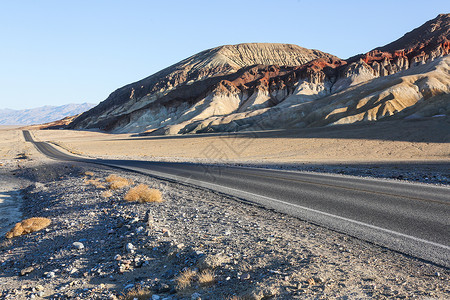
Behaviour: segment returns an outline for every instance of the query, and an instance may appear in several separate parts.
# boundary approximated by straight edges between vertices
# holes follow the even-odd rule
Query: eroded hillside
[[[311,127],[367,121],[377,121],[387,117],[411,118],[449,113],[449,52],[450,14],[442,14],[394,42],[366,53],[344,60],[322,52],[284,44],[245,44],[224,46],[204,51],[186,59],[147,78],[119,89],[98,106],[77,118],[69,127],[80,129],[95,128],[115,132],[133,132],[151,134],[179,134],[203,132],[222,132],[284,128]]]

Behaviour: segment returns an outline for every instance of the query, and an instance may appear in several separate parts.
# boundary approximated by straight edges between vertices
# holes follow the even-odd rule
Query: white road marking
[[[213,183],[210,183],[198,180],[190,179],[186,180],[186,178],[174,175],[172,175],[156,171],[152,171],[145,169],[145,171],[160,177],[164,177],[177,180],[182,182],[191,183],[204,187],[209,188],[213,186],[220,188],[220,190],[231,190],[237,192],[241,194],[243,193],[254,197],[261,198],[271,201],[291,206],[307,211],[348,222],[380,231],[412,240],[418,242],[424,243],[448,250],[450,250],[450,247],[445,245],[430,241],[405,234],[373,225],[359,221],[336,215],[329,213],[306,207],[269,197],[224,186]]]

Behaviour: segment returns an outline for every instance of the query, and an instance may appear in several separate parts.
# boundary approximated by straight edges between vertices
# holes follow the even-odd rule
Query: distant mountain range
[[[316,127],[361,122],[370,122],[394,118],[417,118],[450,115],[450,14],[442,14],[393,42],[364,54],[360,54],[344,60],[330,54],[287,44],[261,44],[255,43],[223,46],[203,51],[146,78],[118,89],[97,106],[82,114],[69,124],[69,128],[85,129],[94,128],[114,132],[132,132],[144,134],[175,134]]]
[[[0,125],[28,125],[48,123],[54,121],[62,119],[69,116],[77,115],[90,109],[95,106],[95,104],[85,103],[80,104],[70,104],[59,106],[46,106],[30,109],[20,110],[4,109],[0,109]]]

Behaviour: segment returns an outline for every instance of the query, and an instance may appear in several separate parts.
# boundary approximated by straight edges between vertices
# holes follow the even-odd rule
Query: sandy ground
[[[416,161],[450,161],[450,118],[436,118],[434,119],[380,123],[356,126],[350,125],[313,129],[286,131],[256,132],[218,135],[214,134],[175,136],[136,137],[128,134],[109,134],[85,131],[47,130],[33,131],[34,135],[42,141],[52,141],[74,152],[99,157],[121,157],[126,156],[136,158],[177,160],[186,161],[198,160],[248,162],[307,163]]]
[[[4,161],[13,159],[18,158],[20,154],[27,153],[37,153],[33,145],[24,142],[22,131],[16,126],[0,126],[0,162],[1,164],[3,159]]]
[[[20,191],[24,186],[20,184],[20,181],[15,177],[0,169],[0,183],[1,181],[0,190],[0,236],[4,236],[7,231],[17,222],[21,219],[22,215],[21,210],[21,195]]]

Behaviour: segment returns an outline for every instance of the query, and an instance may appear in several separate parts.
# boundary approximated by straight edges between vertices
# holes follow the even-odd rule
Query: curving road
[[[318,174],[238,167],[219,166],[187,163],[179,163],[125,160],[87,159],[63,153],[48,143],[34,141],[29,131],[23,131],[25,140],[33,143],[40,152],[54,159],[93,163],[130,170],[165,179],[199,186],[234,196],[240,199],[253,202],[272,209],[381,245],[391,249],[445,266],[450,268],[450,188],[430,185],[372,179],[366,179],[328,174]]]

